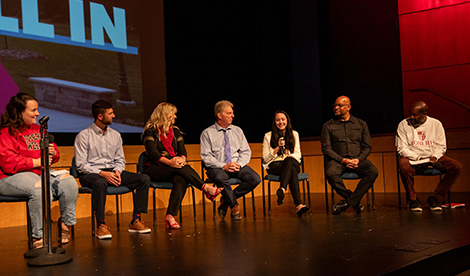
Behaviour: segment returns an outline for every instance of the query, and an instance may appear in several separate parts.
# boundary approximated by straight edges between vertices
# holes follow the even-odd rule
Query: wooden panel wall
[[[394,142],[394,136],[389,135],[372,138],[373,151],[369,158],[379,170],[379,176],[375,184],[375,192],[380,193],[397,193],[397,180],[396,157]],[[305,170],[310,176],[311,193],[325,193],[325,182],[323,162],[323,157],[321,151],[320,141],[302,141],[301,145]],[[470,129],[448,131],[447,136],[449,148],[447,155],[460,161],[466,167],[470,167],[470,141],[466,138],[470,136]],[[0,228],[22,225],[26,225],[26,209],[24,203],[1,203],[0,208],[0,213],[3,217],[0,221]],[[123,146],[127,162],[126,169],[135,173],[138,157],[144,150],[144,146]],[[76,212],[78,218],[91,217],[91,195],[79,195]],[[249,164],[261,177],[263,172],[261,164],[262,143],[250,144],[252,151],[252,159]],[[189,163],[201,175],[201,167],[199,145],[186,145]],[[59,169],[70,168],[74,152],[73,147],[60,147],[61,159],[59,163],[54,164],[53,168]],[[416,186],[418,191],[432,192],[439,181],[439,177],[417,177]],[[470,192],[470,172],[465,169],[452,190],[462,192]],[[170,192],[166,190],[157,190],[157,208],[166,208]],[[122,197],[122,212],[131,212],[133,208],[131,193]],[[115,215],[115,196],[107,196],[106,215]],[[53,219],[57,220],[59,216],[59,208],[58,203],[54,201],[52,211]],[[191,193],[187,192],[182,204],[187,205],[192,203]],[[262,184],[255,189],[255,196],[262,196]],[[358,181],[348,181],[344,183],[353,189]],[[196,203],[202,203],[201,193],[196,191]],[[149,212],[151,212],[152,204],[152,191],[149,191]],[[275,187],[270,192],[275,195]],[[151,220],[149,215],[145,220]]]

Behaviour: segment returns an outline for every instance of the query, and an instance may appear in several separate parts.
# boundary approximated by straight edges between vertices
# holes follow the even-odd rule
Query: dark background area
[[[289,112],[294,127],[304,139],[319,136],[322,124],[333,116],[331,105],[336,97],[344,94],[350,97],[352,102],[352,113],[368,122],[371,133],[393,133],[403,116],[400,51],[396,1],[314,1],[204,1],[173,1],[165,1],[165,38],[168,100],[179,108],[177,124],[186,134],[186,143],[199,143],[199,135],[205,128],[214,123],[213,105],[218,101],[226,99],[234,103],[235,118],[233,122],[244,130],[249,142],[262,142],[263,134],[271,129],[272,114],[279,109]]]

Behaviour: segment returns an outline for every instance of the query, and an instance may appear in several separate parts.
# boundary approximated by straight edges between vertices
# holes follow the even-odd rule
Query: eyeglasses
[[[345,106],[349,106],[349,104],[332,104],[332,106],[334,109],[337,105],[340,109],[341,108]]]

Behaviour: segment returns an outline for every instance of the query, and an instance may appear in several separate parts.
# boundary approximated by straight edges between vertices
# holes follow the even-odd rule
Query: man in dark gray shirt
[[[328,182],[337,193],[345,199],[333,206],[333,214],[338,214],[346,210],[351,206],[359,213],[365,208],[359,203],[364,195],[374,183],[378,175],[378,170],[367,158],[371,151],[371,140],[367,124],[363,121],[351,115],[350,112],[351,106],[349,97],[343,96],[338,97],[333,105],[335,118],[331,119],[323,125],[321,136],[322,151],[325,159],[325,171]],[[346,188],[340,176],[347,171],[351,171],[356,173],[361,179],[354,192]]]

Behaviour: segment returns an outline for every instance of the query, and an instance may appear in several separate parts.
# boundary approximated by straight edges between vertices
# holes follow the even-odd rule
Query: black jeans
[[[326,163],[325,167],[326,177],[329,183],[336,192],[347,201],[350,205],[354,207],[358,206],[362,198],[367,191],[371,188],[375,181],[378,175],[378,169],[367,159],[362,161],[358,164],[358,168],[352,171],[358,174],[361,179],[356,188],[353,192],[345,187],[341,175],[346,171],[346,167],[340,163],[335,160],[331,160]]]
[[[150,182],[150,178],[146,175],[123,171],[121,175],[121,185],[135,191],[134,199],[134,214],[147,213],[148,201],[148,193]],[[104,215],[106,199],[108,185],[114,185],[108,183],[105,178],[98,174],[93,173],[82,175],[79,180],[82,186],[92,188],[92,200],[97,222],[105,220],[105,213]]]
[[[239,172],[233,173],[229,173],[220,168],[210,168],[207,172],[207,176],[214,182],[217,187],[223,187],[222,196],[224,197],[225,203],[232,207],[238,204],[236,199],[241,197],[253,190],[261,182],[259,175],[252,169],[248,166],[244,166]],[[229,182],[229,178],[238,178],[243,182],[233,191]]]
[[[199,176],[194,170],[191,166],[187,165],[181,168],[174,168],[164,165],[157,165],[153,164],[148,167],[144,168],[143,173],[149,176],[152,181],[163,182],[169,182],[173,183],[173,187],[170,195],[168,208],[167,209],[167,214],[170,214],[174,216],[177,216],[180,206],[185,194],[188,184],[191,184],[197,188],[201,190],[204,183]]]
[[[269,169],[266,171],[270,174],[280,175],[280,187],[286,190],[288,185],[292,195],[294,202],[295,206],[302,204],[299,185],[298,174],[300,171],[300,164],[296,159],[291,157],[287,157],[282,161],[276,161],[269,164]]]

